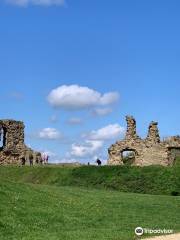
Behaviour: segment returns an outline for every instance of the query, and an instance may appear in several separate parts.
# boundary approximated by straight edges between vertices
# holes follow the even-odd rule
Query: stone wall
[[[131,116],[126,116],[127,125],[127,129],[125,139],[127,140],[131,139],[135,139],[138,138],[138,137],[136,133],[136,120]]]
[[[123,158],[123,151],[133,151],[135,156],[134,161],[132,165],[144,166],[151,165],[161,165],[165,166],[172,165],[176,156],[176,155],[172,150],[172,148],[176,148],[176,153],[180,151],[180,137],[172,137],[166,141],[161,141],[158,128],[158,122],[151,122],[148,129],[148,134],[146,138],[142,139],[137,135],[136,130],[136,123],[135,119],[131,116],[126,116],[127,125],[127,129],[125,139],[118,141],[114,144],[108,149],[109,156],[108,165],[124,165]]]
[[[151,142],[152,143],[160,143],[160,137],[158,128],[158,124],[159,123],[155,122],[152,121],[149,126],[148,130],[147,141]]]
[[[27,158],[26,159],[27,164],[28,162],[28,154],[32,153],[34,157],[34,161],[35,161],[39,153],[36,152],[26,146],[24,142],[24,127],[25,129],[24,123],[20,121],[8,120],[0,120],[0,138],[3,143],[3,145],[0,149],[0,165],[13,164],[21,164],[22,158],[23,157]]]

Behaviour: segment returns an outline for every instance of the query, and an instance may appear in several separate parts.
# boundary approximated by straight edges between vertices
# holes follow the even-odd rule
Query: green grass
[[[176,157],[175,162],[175,166],[180,166],[180,157]]]
[[[59,167],[50,166],[46,167],[0,167],[0,182],[1,178],[21,182],[61,186],[79,186],[87,188],[91,188],[115,190],[126,192],[143,193],[148,194],[169,195],[173,195],[174,192],[176,195],[180,195],[180,166],[170,167],[155,166],[141,167],[115,166],[109,166],[97,167],[93,166],[73,167]]]
[[[155,229],[172,229],[176,232],[180,231],[180,214],[179,210],[180,206],[180,197],[176,196],[141,194],[120,192],[121,188],[125,183],[120,182],[121,187],[114,191],[112,187],[108,185],[110,183],[116,186],[115,179],[124,179],[124,182],[129,177],[131,183],[129,189],[133,190],[132,185],[138,191],[134,183],[131,179],[139,179],[143,176],[147,176],[146,180],[153,176],[159,176],[157,182],[156,186],[160,187],[160,182],[165,184],[158,191],[162,191],[166,194],[172,190],[171,186],[178,176],[179,168],[170,168],[154,167],[144,168],[144,174],[141,168],[105,167],[100,168],[96,167],[53,167],[0,167],[0,239],[5,240],[58,240],[60,239],[67,240],[130,240],[137,239],[134,234],[135,227],[140,226]],[[143,185],[142,189],[150,192],[151,190]],[[140,187],[140,182],[136,182]],[[164,191],[167,186],[168,191]],[[155,182],[153,178],[151,182]],[[176,172],[176,177],[173,176]]]
[[[0,211],[1,215],[0,222],[0,239],[16,240],[47,239],[88,240],[95,239],[104,240],[108,239],[117,240],[130,240],[135,239],[134,232],[135,227],[139,226],[151,228],[173,229],[180,232],[179,213],[180,201],[179,197],[159,196],[125,193],[121,193],[116,191],[96,190],[90,190],[74,187],[59,187],[17,183],[5,182],[0,184]]]

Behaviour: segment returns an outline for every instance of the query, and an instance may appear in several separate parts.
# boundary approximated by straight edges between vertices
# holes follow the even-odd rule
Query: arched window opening
[[[122,160],[125,166],[126,165],[132,165],[135,161],[136,154],[135,150],[125,150],[121,152]]]

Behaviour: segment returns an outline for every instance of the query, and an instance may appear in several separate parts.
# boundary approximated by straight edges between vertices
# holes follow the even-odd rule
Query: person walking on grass
[[[96,162],[98,165],[99,166],[101,166],[102,163],[100,159],[97,159]]]
[[[46,164],[48,164],[49,158],[48,154],[47,156],[46,154],[45,163]]]
[[[47,158],[47,154],[44,152],[42,155],[42,163],[44,166],[47,162],[49,160]]]

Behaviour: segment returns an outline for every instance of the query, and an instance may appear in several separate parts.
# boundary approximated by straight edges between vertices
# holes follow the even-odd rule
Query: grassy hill
[[[176,165],[178,166],[172,167],[153,166],[143,167],[113,166],[109,166],[95,167],[97,166],[65,167],[56,166],[36,167],[31,168],[29,167],[0,167],[0,178],[7,179],[11,181],[21,182],[50,185],[61,186],[76,186],[81,187],[103,189],[116,190],[125,192],[129,192],[151,194],[176,195],[180,195],[180,166]]]
[[[180,197],[176,196],[140,194],[134,193],[123,193],[118,190],[126,191],[147,192],[170,194],[172,190],[179,191],[178,185],[179,171],[178,167],[173,168],[151,167],[144,168],[144,174],[142,169],[135,167],[131,168],[121,167],[55,167],[48,167],[0,167],[0,239],[5,240],[43,240],[41,239],[56,240],[62,239],[69,240],[130,240],[137,239],[134,234],[135,227],[140,226],[148,228],[160,228],[172,229],[175,231],[180,231],[180,225],[179,221],[180,217],[179,209],[180,205]],[[155,191],[155,183],[159,189]],[[134,181],[140,179],[137,182],[138,188]],[[157,177],[156,181],[150,177]],[[144,187],[149,181],[149,186]],[[160,186],[163,182],[164,187]],[[130,184],[127,183],[129,178]],[[174,183],[177,185],[173,188]]]

